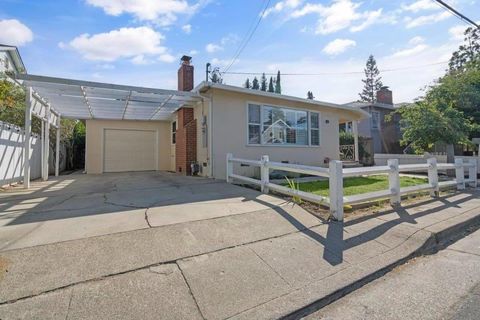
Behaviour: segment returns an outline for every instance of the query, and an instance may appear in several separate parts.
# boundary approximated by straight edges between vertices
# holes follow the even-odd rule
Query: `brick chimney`
[[[184,55],[181,59],[181,63],[180,67],[178,71],[178,90],[181,91],[190,91],[193,89],[194,83],[194,69],[193,65],[190,64],[192,58],[189,56]]]
[[[392,91],[388,89],[390,88],[388,86],[384,86],[379,90],[377,91],[376,96],[376,102],[380,103],[393,105],[393,102]]]

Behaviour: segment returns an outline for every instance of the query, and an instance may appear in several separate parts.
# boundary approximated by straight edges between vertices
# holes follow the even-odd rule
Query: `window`
[[[177,131],[176,121],[175,121],[173,122],[172,123],[172,128],[171,126],[172,134],[172,144],[175,144],[176,142],[176,129]]]
[[[309,125],[309,113],[306,111],[276,107],[266,105],[248,104],[248,144],[296,145],[309,145],[309,129],[310,131],[310,139],[312,145],[319,145],[319,113],[310,113],[310,128]]]
[[[318,146],[320,145],[320,118],[319,113],[310,112],[310,129],[311,145]]]
[[[376,111],[372,111],[372,129],[379,129],[380,123],[380,112]]]

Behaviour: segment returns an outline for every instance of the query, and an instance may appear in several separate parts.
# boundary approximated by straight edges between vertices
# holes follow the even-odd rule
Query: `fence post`
[[[464,174],[463,159],[461,158],[455,158],[455,170],[456,174],[457,190],[463,190],[465,189]]]
[[[226,158],[226,181],[227,183],[231,183],[232,181],[231,177],[230,177],[233,172],[233,162],[230,160],[233,158],[233,154],[231,153],[227,153]]]
[[[432,188],[431,192],[430,190],[430,195],[433,197],[438,197],[439,195],[438,173],[437,164],[437,159],[435,158],[430,158],[426,160],[429,166],[428,169],[428,181]]]
[[[260,168],[261,174],[261,192],[266,193],[270,192],[269,191],[268,185],[269,183],[269,167],[268,169],[269,156],[264,154],[261,158],[261,164]]]
[[[473,158],[475,159],[469,159],[469,165],[470,163],[471,167],[469,167],[469,173],[468,177],[471,182],[470,181],[470,186],[474,188],[478,187],[477,186],[477,159]]]
[[[334,218],[338,221],[343,221],[344,212],[343,211],[343,173],[342,162],[337,160],[332,160],[329,164],[329,192],[330,208],[330,212]]]
[[[390,159],[386,162],[390,169],[389,174],[389,188],[391,193],[390,202],[391,205],[394,206],[400,205],[401,201],[400,188],[399,165],[399,163],[398,159]]]

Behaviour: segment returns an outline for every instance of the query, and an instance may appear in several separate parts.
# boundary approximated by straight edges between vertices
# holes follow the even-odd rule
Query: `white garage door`
[[[156,131],[112,129],[105,129],[104,134],[104,172],[142,171],[156,170]]]

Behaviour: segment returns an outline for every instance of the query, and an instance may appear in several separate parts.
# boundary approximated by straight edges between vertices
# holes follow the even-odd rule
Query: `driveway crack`
[[[149,228],[152,228],[152,224],[151,226],[148,216],[148,212],[149,208],[146,208],[144,214],[145,220]]]
[[[180,271],[181,274],[186,285],[188,289],[189,293],[194,301],[198,311],[203,320],[207,318],[203,315],[203,314],[200,308],[197,300],[193,293],[189,283],[188,282],[180,266],[176,261],[175,263]]]

